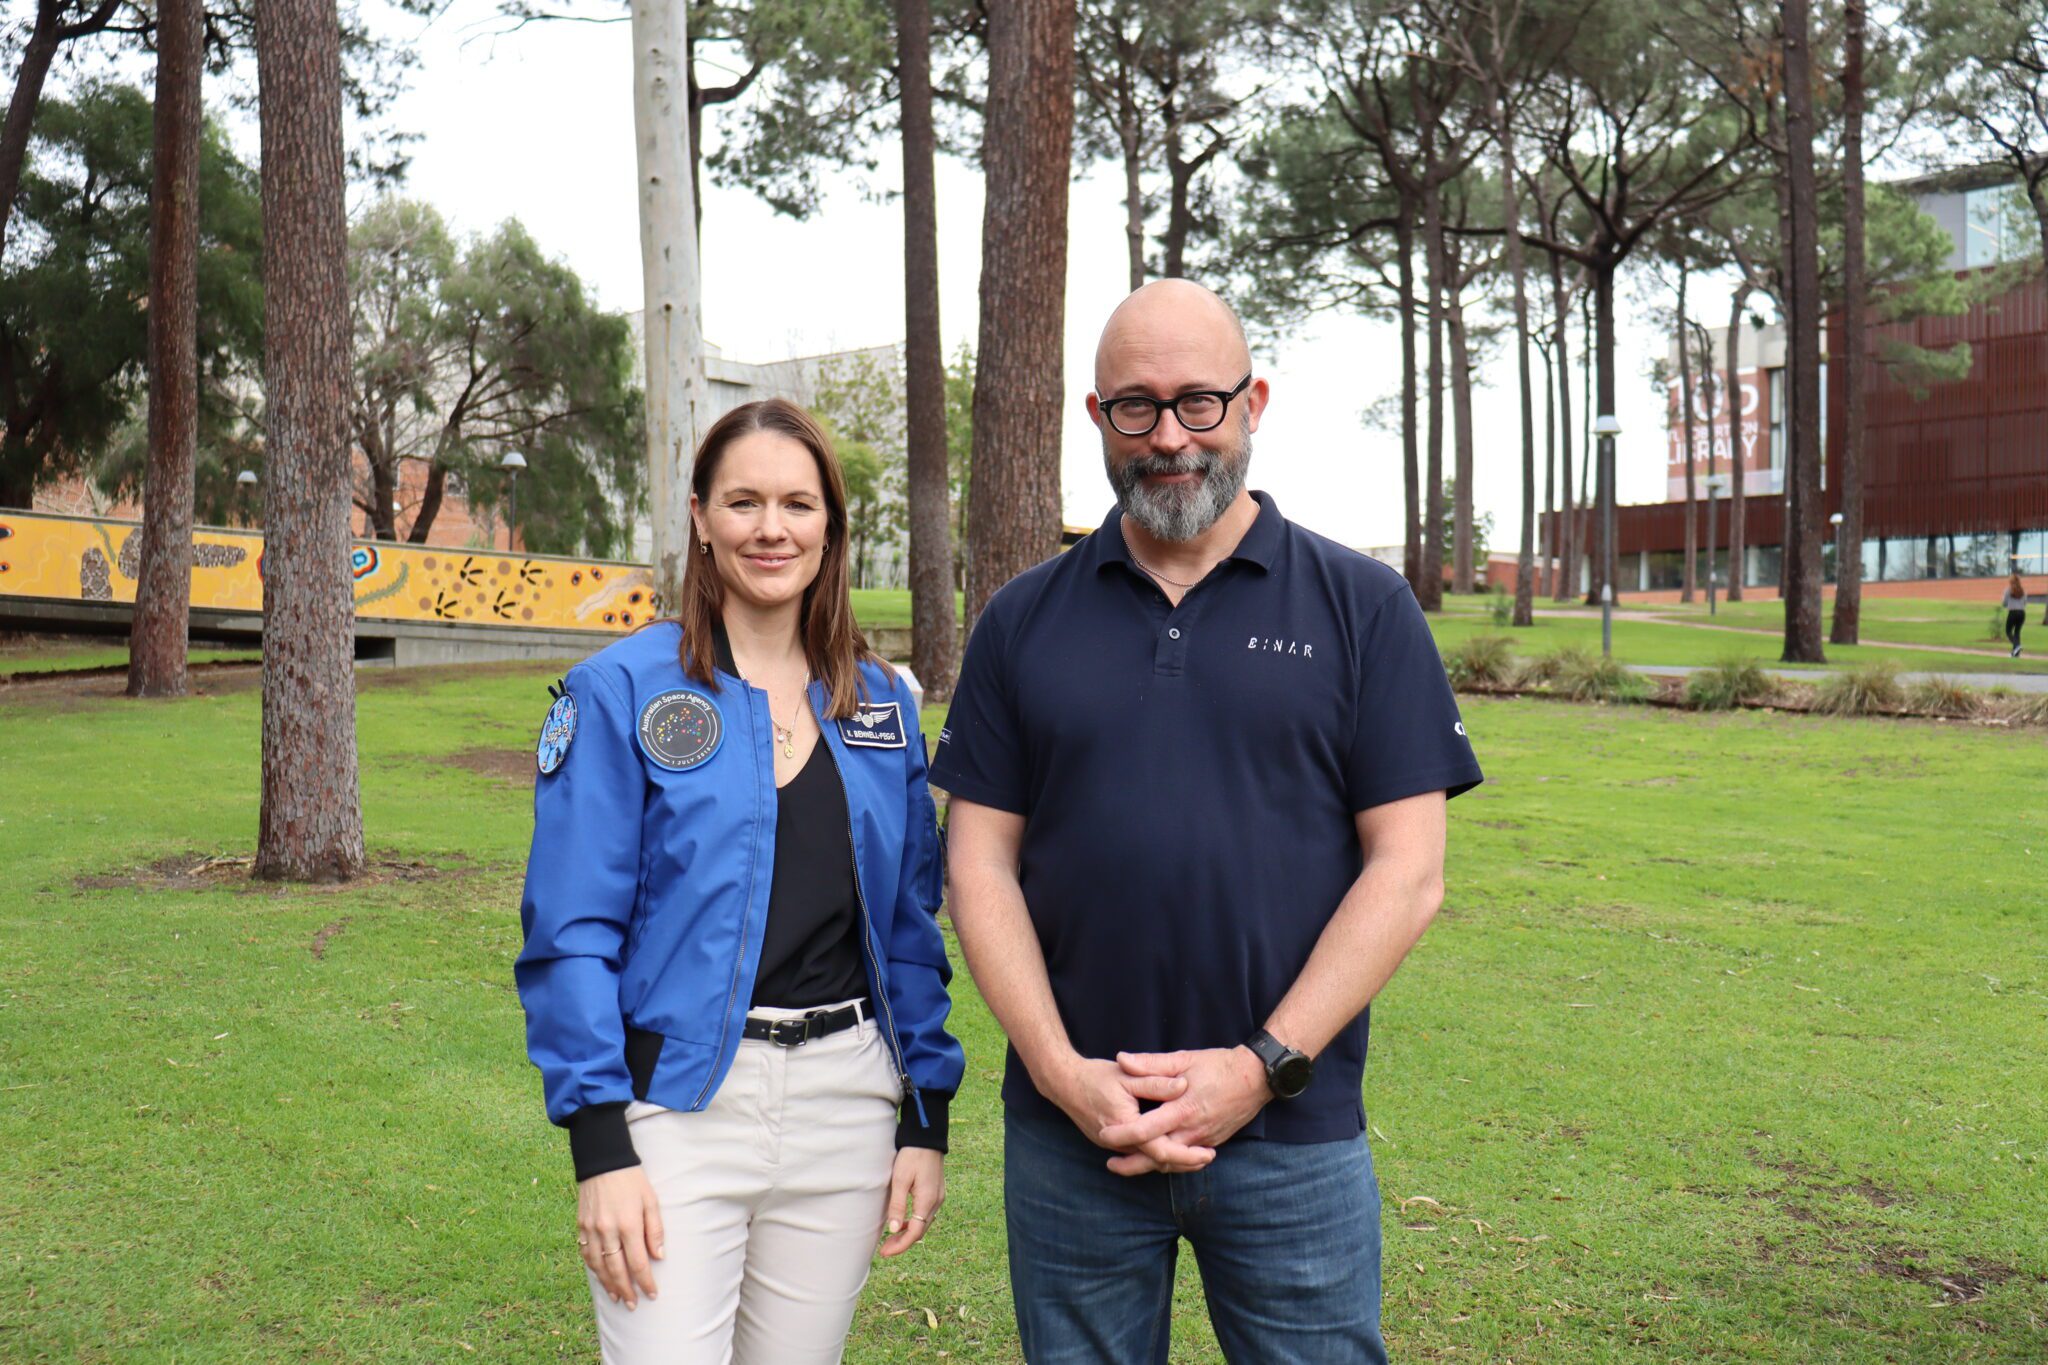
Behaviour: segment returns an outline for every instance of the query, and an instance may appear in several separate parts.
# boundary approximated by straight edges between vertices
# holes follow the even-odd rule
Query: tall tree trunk
[[[1791,448],[1795,457],[1787,471],[1793,506],[1786,537],[1787,584],[1783,660],[1787,662],[1824,662],[1821,630],[1821,560],[1822,528],[1819,359],[1821,316],[1817,236],[1818,220],[1813,144],[1815,130],[1811,88],[1812,73],[1808,0],[1783,0],[1785,93],[1791,255],[1790,366],[1792,387]]]
[[[420,500],[406,538],[409,543],[423,545],[427,543],[445,497],[447,467],[437,458],[430,464]],[[508,549],[511,542],[508,527]]]
[[[1073,6],[991,0],[988,24],[989,75],[983,159],[986,185],[977,384],[974,393],[968,613],[975,617],[993,592],[1012,577],[1057,552],[1061,520],[1060,471],[1063,388],[1062,354],[1074,76]]]
[[[1865,182],[1863,162],[1864,62],[1866,36],[1866,0],[1845,0],[1843,99],[1844,210],[1843,215],[1844,345],[1836,370],[1841,377],[1844,410],[1839,487],[1842,522],[1837,540],[1836,586],[1830,640],[1836,644],[1856,644],[1859,638],[1863,529],[1863,449],[1866,425],[1862,397],[1863,359],[1865,344]]]
[[[1450,351],[1454,441],[1452,516],[1453,522],[1452,586],[1455,592],[1469,594],[1476,591],[1476,578],[1472,480],[1473,474],[1472,389],[1470,351],[1455,255],[1454,266],[1446,301],[1446,325]]]
[[[204,17],[201,0],[158,0],[148,336],[148,445],[139,577],[131,629],[128,696],[183,696],[187,691],[197,417],[197,264]]]
[[[399,538],[396,526],[397,471],[395,457],[383,452],[369,453],[368,460],[371,478],[371,505],[369,515],[371,531],[375,538],[395,541]]]
[[[1142,132],[1134,98],[1127,77],[1120,79],[1118,90],[1119,138],[1124,158],[1126,219],[1125,227],[1129,286],[1133,293],[1146,282],[1145,245],[1145,209],[1142,185]]]
[[[0,132],[0,248],[5,245],[40,96],[54,58],[65,42],[104,30],[112,22],[119,0],[105,0],[77,24],[65,25],[60,22],[65,7],[61,0],[37,0],[36,17],[24,48],[14,88]]]
[[[1696,476],[1696,431],[1690,343],[1687,333],[1688,323],[1687,290],[1690,269],[1682,258],[1679,264],[1676,337],[1679,355],[1683,437],[1684,443],[1685,520],[1682,601],[1689,604],[1695,600],[1698,556],[1698,522]]]
[[[1503,180],[1504,244],[1512,287],[1518,375],[1522,473],[1522,496],[1519,558],[1512,622],[1516,626],[1533,626],[1536,545],[1534,403],[1530,355],[1530,331],[1526,281],[1525,248],[1520,236],[1518,177],[1512,125],[1504,91],[1495,91],[1495,136],[1500,149]],[[1506,71],[1506,56],[1499,48],[1499,35],[1496,29],[1495,69]]]
[[[261,814],[256,876],[297,880],[348,880],[361,872],[364,858],[354,725],[352,579],[348,565],[349,464],[347,411],[350,353],[339,23],[335,0],[263,0],[256,17],[260,101],[262,206],[264,224],[266,450]]]
[[[1746,449],[1742,441],[1743,399],[1739,365],[1740,329],[1751,286],[1745,281],[1739,283],[1732,297],[1728,331],[1725,338],[1727,388],[1725,401],[1728,405],[1730,438],[1730,520],[1729,577],[1727,601],[1742,601],[1745,572]],[[1768,433],[1768,415],[1765,410],[1763,430]],[[1760,396],[1760,405],[1768,400]]]
[[[1415,330],[1416,301],[1414,270],[1414,202],[1404,194],[1396,221],[1402,366],[1401,385],[1401,426],[1404,506],[1403,572],[1418,598],[1422,592],[1421,500],[1418,461],[1418,381]]]
[[[1433,182],[1426,186],[1423,197],[1426,310],[1428,334],[1428,437],[1424,489],[1424,511],[1421,542],[1420,581],[1415,588],[1424,610],[1441,610],[1444,551],[1442,531],[1443,515],[1444,374],[1443,295],[1446,272],[1445,232],[1442,217],[1442,186]]]
[[[1583,499],[1573,496],[1573,430],[1569,336],[1570,301],[1563,277],[1562,259],[1551,257],[1559,413],[1560,472],[1563,496],[1561,545],[1562,549],[1558,580],[1552,584],[1554,601],[1565,602],[1578,591],[1580,539],[1577,512]]]
[[[646,431],[655,591],[664,609],[674,610],[692,537],[688,508],[700,406],[705,396],[700,283],[691,129],[696,120],[685,63],[688,49],[686,0],[632,0],[633,83],[643,287]]]
[[[911,665],[932,701],[950,698],[956,665],[956,620],[953,592],[943,358],[940,325],[930,47],[930,0],[897,0],[898,52],[904,181],[906,338],[907,490],[913,630]]]

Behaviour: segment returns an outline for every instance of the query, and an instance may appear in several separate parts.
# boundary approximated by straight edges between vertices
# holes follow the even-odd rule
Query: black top
[[[971,638],[929,779],[960,799],[1025,816],[1019,877],[1063,1023],[1082,1056],[1236,1046],[1269,1019],[1364,864],[1355,814],[1412,794],[1465,791],[1482,778],[1423,613],[1398,572],[1286,521],[1263,493],[1257,519],[1232,553],[1174,606],[1131,560],[1114,511],[1099,531],[1001,588],[985,607]],[[1296,1099],[1267,1106],[1242,1135],[1299,1143],[1344,1139],[1363,1130],[1361,1088],[1370,1020],[1363,1013],[1319,1056],[1312,1084]],[[1056,1116],[1012,1053],[1003,1094],[1013,1108]]]
[[[853,870],[846,796],[822,737],[799,773],[778,790],[773,873],[760,960],[750,1004],[758,1006],[805,1009],[867,997],[868,989],[859,941],[860,915]]]

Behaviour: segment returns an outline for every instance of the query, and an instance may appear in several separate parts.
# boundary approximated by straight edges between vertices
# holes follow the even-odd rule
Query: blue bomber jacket
[[[569,671],[541,738],[533,836],[521,908],[524,945],[514,967],[532,1060],[542,1074],[548,1117],[569,1130],[578,1180],[636,1163],[623,1115],[635,1099],[678,1110],[702,1110],[711,1100],[735,1058],[759,963],[774,863],[777,799],[766,693],[721,670],[714,689],[686,677],[679,660],[680,627],[666,622],[620,640]],[[964,1074],[962,1046],[945,1031],[951,970],[936,916],[942,893],[942,856],[914,702],[900,677],[863,664],[863,703],[850,720],[825,720],[823,684],[812,683],[811,702],[847,797],[867,982],[905,1091],[899,1144],[944,1148],[948,1105]]]

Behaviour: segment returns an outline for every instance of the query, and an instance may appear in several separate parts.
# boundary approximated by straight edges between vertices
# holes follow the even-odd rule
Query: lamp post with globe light
[[[519,473],[527,467],[527,460],[516,451],[506,451],[498,465],[505,473],[507,481],[507,551],[515,548],[514,539],[516,532],[516,492]]]
[[[1603,656],[1611,658],[1612,613],[1615,594],[1614,578],[1618,562],[1615,539],[1615,439],[1621,434],[1622,428],[1618,418],[1611,414],[1602,414],[1596,418],[1593,429],[1600,442],[1599,447],[1602,533],[1601,544],[1603,590],[1601,603]]]
[[[243,469],[236,475],[237,499],[244,524],[251,524],[250,507],[258,481],[256,473],[248,469]]]

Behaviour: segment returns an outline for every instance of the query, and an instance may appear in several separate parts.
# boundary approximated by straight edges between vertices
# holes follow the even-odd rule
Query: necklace
[[[796,728],[800,719],[803,700],[807,694],[810,676],[807,670],[797,705],[793,710],[790,727],[785,727],[775,721],[771,709],[770,713],[771,727],[775,740],[783,746],[783,757],[794,759],[794,743]]]
[[[1132,560],[1142,571],[1161,582],[1185,590],[1190,589],[1197,584],[1192,582],[1186,583],[1171,579],[1147,565],[1137,556],[1120,524],[1119,531],[1127,552]]]

